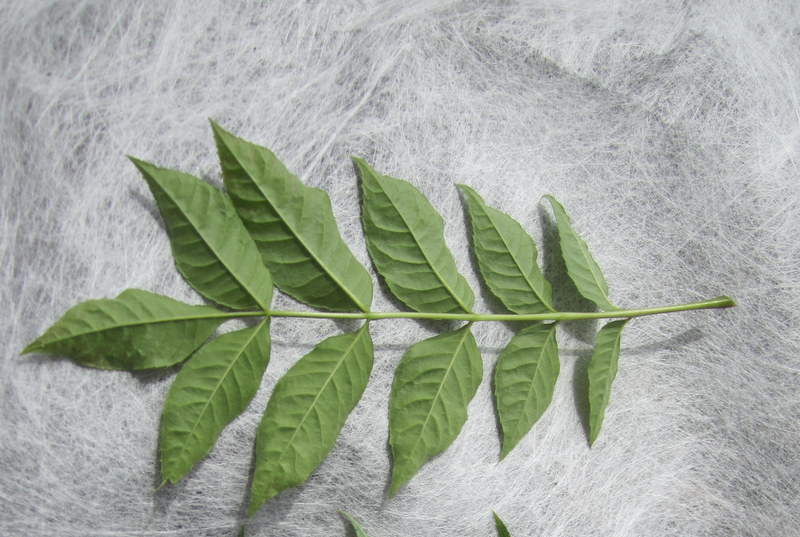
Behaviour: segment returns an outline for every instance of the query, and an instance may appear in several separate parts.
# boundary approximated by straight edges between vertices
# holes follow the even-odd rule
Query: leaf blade
[[[330,337],[322,342],[295,364],[276,384],[258,430],[256,442],[256,466],[253,479],[248,514],[252,515],[262,504],[282,491],[301,484],[322,461],[332,448],[347,417],[362,395],[370,375],[373,359],[373,347],[366,322],[357,332]]]
[[[369,253],[377,269],[394,295],[412,310],[423,312],[469,312],[474,302],[474,294],[464,277],[458,273],[454,258],[445,243],[443,219],[435,210],[427,199],[409,182],[379,174],[361,159],[353,157],[353,161],[360,172],[362,197],[362,219]]]
[[[596,304],[602,311],[610,311],[619,309],[610,302],[608,295],[608,286],[604,276],[599,266],[591,255],[587,245],[572,227],[571,220],[562,205],[552,195],[545,195],[552,207],[556,218],[560,244],[568,274],[582,296]]]
[[[495,401],[502,432],[502,446],[500,458],[503,459],[527,433],[550,405],[560,368],[556,335],[556,323],[548,324],[537,323],[526,327],[515,334],[499,356],[495,371]]]
[[[128,289],[115,298],[86,301],[71,308],[39,337],[23,350],[23,354],[38,352],[68,356],[83,365],[100,369],[135,370],[169,367],[183,360],[199,347],[228,316],[211,307],[190,305],[159,295],[136,289]]]
[[[234,136],[212,121],[211,123],[220,159],[224,183],[242,220],[253,238],[279,289],[300,301],[314,307],[335,311],[369,310],[373,292],[371,279],[367,271],[356,259],[341,238],[327,194],[319,189],[306,186],[283,165],[270,150]]]
[[[622,330],[629,319],[623,319],[608,323],[601,328],[597,335],[594,351],[588,368],[589,390],[589,406],[590,410],[589,423],[589,446],[593,445],[599,434],[604,419],[605,411],[610,399],[611,385],[617,373]]]
[[[506,214],[486,205],[485,201],[468,185],[456,185],[463,194],[467,202],[472,239],[479,270],[488,288],[510,311],[521,314],[554,311],[552,304],[552,291],[537,263],[538,251],[534,241],[518,222]]]
[[[482,359],[468,324],[461,329],[436,335],[413,345],[404,356],[397,368],[390,396],[389,411],[389,428],[393,465],[389,496],[393,495],[400,487],[412,477],[426,460],[446,450],[459,433],[467,418],[467,408],[482,379]]]
[[[223,193],[201,179],[188,174],[159,167],[131,157],[131,160],[144,177],[155,199],[168,233],[176,266],[191,286],[205,297],[219,304],[238,310],[256,307],[267,311],[272,297],[272,280],[269,272],[262,262],[252,239],[239,219],[231,202]]]
[[[160,446],[162,478],[166,481],[175,483],[211,450],[224,427],[244,411],[256,393],[269,360],[269,322],[266,318],[257,326],[221,335],[200,349],[183,367],[175,379],[166,397],[162,414]]]

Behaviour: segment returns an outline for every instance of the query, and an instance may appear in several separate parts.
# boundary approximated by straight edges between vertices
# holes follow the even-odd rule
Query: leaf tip
[[[405,481],[398,479],[393,472],[387,495],[387,498],[392,499],[404,483]]]
[[[41,350],[43,346],[39,342],[39,337],[37,339],[25,346],[20,353],[20,356],[37,352]]]
[[[352,162],[362,177],[362,179],[365,172],[370,172],[372,171],[369,165],[362,159],[354,155],[351,155],[350,158]]]
[[[560,204],[553,195],[549,194],[545,194],[540,198],[540,202],[542,200],[547,200],[551,205],[555,207],[556,205],[560,206]]]
[[[510,446],[507,442],[503,441],[501,448],[501,451],[499,457],[499,461],[503,461],[513,448],[515,446]]]
[[[262,502],[259,502],[251,498],[247,508],[246,515],[247,518],[252,518],[261,506]]]
[[[457,183],[455,185],[459,190],[463,194],[467,197],[478,197],[477,192],[469,186],[465,184]]]
[[[145,178],[147,181],[151,177],[152,173],[157,167],[153,164],[143,160],[137,158],[130,155],[125,155],[134,165]]]
[[[208,120],[215,138],[216,140],[221,141],[221,139],[227,136],[231,136],[232,135],[217,123],[217,122],[210,118]]]

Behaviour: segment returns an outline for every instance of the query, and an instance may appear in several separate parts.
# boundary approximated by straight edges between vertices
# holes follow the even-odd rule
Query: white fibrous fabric
[[[0,6],[0,332],[0,534],[8,536],[235,536],[244,524],[246,536],[352,536],[339,510],[355,516],[370,537],[422,535],[487,537],[495,535],[491,511],[497,511],[515,537],[793,536],[800,525],[800,242],[800,11],[792,0],[765,2],[552,1],[548,2],[347,1],[339,2],[169,2],[28,0]],[[146,184],[125,154],[188,172],[221,186],[220,171],[208,118],[246,139],[269,147],[303,182],[328,192],[343,239],[374,277],[376,312],[398,308],[370,264],[361,226],[358,185],[350,154],[363,158],[378,171],[413,182],[444,217],[446,242],[477,296],[475,311],[499,311],[476,271],[457,182],[472,186],[489,204],[513,216],[535,237],[560,310],[583,308],[556,259],[554,221],[544,194],[560,199],[609,281],[611,299],[621,307],[658,306],[730,294],[739,307],[650,317],[630,321],[623,334],[620,364],[600,437],[590,450],[586,439],[587,367],[598,322],[564,323],[559,330],[561,370],[552,404],[530,432],[502,462],[492,391],[494,361],[518,326],[478,322],[473,329],[484,362],[484,377],[459,438],[390,499],[387,406],[394,370],[408,346],[453,325],[406,320],[372,322],[376,361],[368,387],[331,452],[304,485],[278,495],[248,520],[245,515],[256,428],[277,378],[320,341],[359,323],[293,319],[273,319],[271,361],[252,405],[224,430],[213,451],[178,484],[160,488],[157,444],[161,406],[176,369],[139,373],[91,370],[59,357],[19,354],[20,350],[76,303],[137,287],[195,304],[203,301],[176,272],[164,228]],[[283,295],[273,303],[284,310],[303,307]]]

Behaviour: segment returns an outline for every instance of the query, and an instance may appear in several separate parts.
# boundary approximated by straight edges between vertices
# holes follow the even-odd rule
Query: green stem
[[[272,317],[291,317],[337,319],[362,319],[366,320],[401,319],[447,320],[472,322],[487,321],[564,321],[588,319],[628,318],[682,311],[705,309],[726,308],[736,306],[735,302],[727,296],[722,296],[698,302],[658,307],[638,309],[625,309],[597,312],[553,312],[533,314],[492,314],[470,313],[432,313],[410,312],[359,312],[353,313],[271,310],[266,313]],[[263,312],[242,312],[239,316],[250,316],[263,315]]]

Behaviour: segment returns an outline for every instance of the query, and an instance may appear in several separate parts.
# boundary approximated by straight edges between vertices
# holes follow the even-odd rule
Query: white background
[[[93,371],[52,356],[19,356],[19,351],[73,304],[137,287],[194,303],[201,301],[178,276],[152,199],[126,153],[221,183],[207,117],[249,140],[268,146],[306,183],[328,191],[343,237],[361,262],[370,267],[360,227],[357,184],[349,155],[359,155],[384,173],[412,181],[445,217],[447,243],[479,297],[477,311],[496,307],[474,273],[456,182],[470,184],[491,204],[518,219],[543,244],[545,269],[558,290],[566,281],[552,260],[552,218],[539,199],[548,192],[560,198],[607,276],[613,300],[622,307],[654,306],[730,294],[740,305],[733,310],[687,313],[635,320],[625,329],[620,365],[602,435],[590,451],[583,426],[587,363],[597,323],[577,323],[560,330],[562,370],[552,407],[502,464],[490,387],[493,363],[512,333],[506,325],[479,324],[474,330],[485,361],[484,383],[470,406],[470,418],[453,447],[430,463],[390,501],[384,498],[389,476],[386,407],[393,370],[407,346],[443,328],[409,321],[373,323],[377,360],[369,386],[331,454],[305,485],[269,501],[248,524],[247,535],[348,536],[339,510],[351,511],[371,536],[493,536],[491,510],[499,512],[514,536],[792,536],[800,525],[799,318],[800,13],[793,2],[603,2],[244,2],[29,1],[4,3],[0,10],[0,293],[3,309],[0,333],[0,534],[12,536],[235,536],[244,518],[254,433],[269,393],[282,372],[323,338],[355,326],[324,321],[275,320],[272,358],[260,392],[247,412],[226,429],[213,453],[179,484],[158,491],[157,434],[160,407],[174,371],[139,374]],[[555,293],[562,309],[585,307],[568,293]],[[384,290],[375,294],[374,310],[394,309]]]

